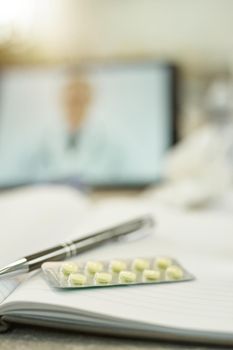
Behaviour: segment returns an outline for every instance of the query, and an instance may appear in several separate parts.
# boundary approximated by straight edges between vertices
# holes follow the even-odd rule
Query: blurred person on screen
[[[89,111],[94,94],[92,86],[84,76],[74,76],[67,81],[62,91],[60,100],[63,111],[63,119],[43,136],[39,142],[34,142],[25,164],[31,174],[34,168],[34,176],[36,180],[50,180],[62,178],[76,177],[84,182],[90,179],[100,180],[107,174],[111,177],[118,173],[122,165],[122,157],[123,153],[116,138],[112,137],[110,140],[102,125],[98,125],[98,123],[91,118]]]

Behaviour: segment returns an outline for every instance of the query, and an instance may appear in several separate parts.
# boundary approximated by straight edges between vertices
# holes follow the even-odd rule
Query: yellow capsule
[[[144,270],[149,268],[149,261],[145,259],[138,258],[133,261],[133,268],[135,271],[142,272]]]
[[[173,265],[169,266],[166,270],[166,279],[168,279],[177,280],[182,279],[183,275],[183,271],[180,267]]]
[[[69,275],[68,283],[72,286],[82,286],[86,284],[87,282],[87,277],[85,275],[78,273],[73,273]]]
[[[110,273],[104,272],[97,272],[95,275],[95,280],[96,284],[107,284],[111,283],[112,279],[112,275]]]
[[[161,274],[159,270],[158,269],[156,270],[151,270],[147,269],[143,271],[143,279],[147,281],[156,281],[160,279]]]
[[[155,267],[161,269],[165,269],[169,267],[172,263],[171,259],[164,257],[159,257],[161,258],[157,258],[155,262]]]
[[[68,276],[72,273],[76,273],[78,270],[78,265],[72,262],[67,262],[63,264],[62,264],[61,268],[61,272],[62,272],[64,276]]]
[[[100,272],[103,270],[103,266],[101,262],[95,261],[89,261],[88,263],[87,261],[86,267],[86,271],[90,274],[94,275],[95,273]]]
[[[110,266],[110,270],[115,273],[118,273],[126,269],[126,265],[127,266],[125,262],[120,260],[113,260],[112,262],[111,260]]]
[[[128,271],[121,271],[119,275],[119,282],[122,283],[132,283],[136,281],[136,274],[134,272]]]

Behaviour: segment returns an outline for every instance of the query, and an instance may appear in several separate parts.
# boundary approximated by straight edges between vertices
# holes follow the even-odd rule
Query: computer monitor
[[[8,187],[22,184],[74,180],[78,183],[100,187],[142,186],[153,183],[161,179],[164,156],[168,149],[176,140],[176,91],[175,84],[176,70],[173,65],[150,62],[98,64],[68,66],[17,66],[5,67],[0,70],[0,187]]]

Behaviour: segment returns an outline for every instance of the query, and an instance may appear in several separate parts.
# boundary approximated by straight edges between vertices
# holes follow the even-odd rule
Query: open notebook
[[[116,218],[126,212],[131,215],[140,211],[149,210],[156,213],[158,224],[155,234],[138,241],[121,242],[110,244],[86,253],[83,257],[102,258],[163,254],[171,255],[179,259],[184,266],[198,278],[192,282],[164,285],[153,285],[66,291],[62,290],[55,290],[49,287],[39,272],[21,283],[16,288],[17,280],[0,282],[1,303],[0,308],[2,330],[6,329],[8,324],[17,322],[108,334],[177,340],[229,344],[233,345],[233,249],[233,237],[232,233],[233,221],[232,216],[207,212],[200,214],[195,214],[173,211],[154,205],[152,209],[149,204],[140,202],[136,209],[135,201],[118,201],[112,202],[107,202],[97,208],[92,209],[86,204],[77,208],[76,215],[82,213],[83,221],[76,229],[76,233],[94,229],[90,226],[100,227]],[[71,206],[77,205],[75,199]],[[88,213],[89,218],[83,213]],[[67,214],[65,221],[69,219]],[[29,234],[25,232],[25,237]],[[90,224],[90,215],[92,219]]]

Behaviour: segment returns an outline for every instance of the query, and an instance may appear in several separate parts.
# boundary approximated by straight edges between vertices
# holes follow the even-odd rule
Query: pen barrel
[[[143,227],[145,227],[145,220],[139,219],[138,221],[134,220],[125,224],[101,231],[93,235],[86,236],[70,243],[70,247],[72,256],[84,251],[93,247],[95,247],[103,243],[114,240],[118,240],[118,239],[136,231],[137,231]]]
[[[101,244],[110,241],[117,240],[125,236],[127,236],[131,233],[134,233],[138,231],[143,228],[150,227],[154,227],[154,221],[150,216],[129,221],[121,225],[115,226],[98,232],[98,233],[83,237],[70,243],[70,247],[72,256],[91,248],[96,247]]]
[[[124,236],[139,230],[147,226],[151,228],[154,224],[153,218],[148,217],[144,217],[135,220],[129,221],[127,223],[103,230],[91,235],[85,236],[77,240],[67,242],[63,244],[57,246],[31,255],[26,257],[30,271],[40,268],[43,263],[49,261],[58,261],[75,256],[78,254],[95,247],[105,242],[120,238]]]
[[[66,259],[68,256],[68,248],[65,248],[64,245],[59,245],[52,248],[30,255],[26,257],[27,263],[28,261],[29,272],[34,270],[40,268],[43,263],[47,261],[58,261]]]

